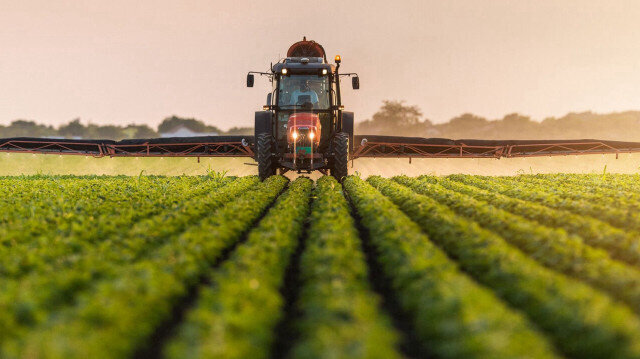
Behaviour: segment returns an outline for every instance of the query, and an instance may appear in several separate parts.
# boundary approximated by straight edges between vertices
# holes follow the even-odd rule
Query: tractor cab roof
[[[284,59],[284,63],[324,63],[323,58],[321,57],[288,57]]]
[[[286,68],[291,74],[316,73],[326,68],[331,73],[335,73],[335,66],[324,62],[322,57],[288,57],[281,62],[273,65],[273,73],[281,73],[283,68]]]

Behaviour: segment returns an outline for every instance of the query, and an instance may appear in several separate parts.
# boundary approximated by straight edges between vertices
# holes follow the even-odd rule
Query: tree
[[[538,122],[532,121],[528,116],[524,116],[516,113],[510,113],[512,114],[505,115],[502,120],[496,122],[497,132],[494,138],[503,139],[533,139],[540,138],[539,130],[541,126]]]
[[[371,120],[364,121],[359,124],[357,129],[359,133],[387,135],[420,136],[429,136],[434,127],[429,120],[421,121],[422,114],[417,106],[408,106],[404,105],[403,101],[395,101],[385,100],[380,110],[373,115]]]
[[[76,118],[68,123],[67,125],[63,125],[59,127],[58,131],[59,135],[64,137],[71,138],[85,138],[87,133],[87,128],[80,123],[80,119]]]
[[[0,137],[49,137],[56,136],[56,130],[52,126],[48,126],[35,123],[37,122],[26,120],[14,120],[9,126],[5,127],[3,126],[0,130]]]
[[[227,132],[226,130],[225,135],[253,135],[254,133],[254,128],[250,127],[232,127]]]
[[[480,128],[487,125],[489,122],[488,120],[482,117],[477,116],[470,113],[466,113],[459,116],[455,117],[448,122],[449,125],[454,128],[458,127],[469,128],[469,127],[474,128]]]
[[[139,125],[129,124],[124,130],[128,138],[151,138],[158,137],[158,133],[147,125]]]
[[[111,125],[107,125],[103,126],[97,126],[96,131],[97,138],[101,138],[108,139],[118,140],[126,137],[122,127]]]
[[[207,125],[203,122],[199,120],[192,118],[182,118],[175,115],[164,119],[158,127],[158,133],[167,133],[171,132],[180,127],[184,127],[194,132],[205,133],[210,132],[221,133],[222,131],[218,128],[214,126]]]
[[[385,100],[380,110],[373,115],[372,122],[379,126],[391,128],[397,127],[404,128],[414,126],[420,122],[421,112],[417,106],[407,106],[403,105],[403,101],[393,101]]]
[[[491,126],[490,122],[486,119],[469,113],[465,113],[450,120],[450,121],[436,126],[445,137],[452,138],[464,138],[479,137],[479,135],[485,138],[484,135]]]

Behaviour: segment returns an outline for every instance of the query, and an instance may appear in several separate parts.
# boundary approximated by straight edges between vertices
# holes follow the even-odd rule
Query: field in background
[[[354,161],[350,173],[357,172],[364,176],[377,175],[387,176],[402,175],[414,176],[423,174],[444,175],[460,173],[482,175],[507,175],[549,173],[601,173],[605,170],[610,173],[638,173],[640,169],[640,154],[621,154],[618,159],[613,155],[601,155],[495,159],[413,159],[411,165],[408,159],[398,159],[362,158]],[[249,158],[200,158],[200,162],[195,158],[95,158],[88,156],[70,156],[0,153],[0,176],[13,175],[32,175],[36,174],[55,175],[63,174],[84,175],[138,175],[142,173],[148,175],[202,175],[210,171],[225,172],[230,175],[244,176],[257,174],[257,167],[246,163],[255,163]],[[315,174],[312,178],[319,178]]]

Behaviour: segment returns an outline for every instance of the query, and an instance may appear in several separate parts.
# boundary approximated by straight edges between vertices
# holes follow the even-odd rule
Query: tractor
[[[354,120],[353,112],[345,112],[341,101],[340,78],[344,76],[351,77],[352,89],[359,89],[359,76],[355,73],[339,73],[341,59],[340,55],[335,55],[335,65],[328,62],[324,48],[319,44],[304,37],[302,41],[296,42],[288,49],[286,58],[272,65],[269,72],[260,72],[252,71],[247,74],[247,87],[254,87],[254,74],[267,76],[272,85],[272,89],[267,95],[267,99],[262,111],[255,112],[255,159],[258,165],[259,178],[264,179],[275,174],[290,171],[310,173],[317,170],[326,175],[330,174],[340,181],[348,175],[348,162],[353,150]]]

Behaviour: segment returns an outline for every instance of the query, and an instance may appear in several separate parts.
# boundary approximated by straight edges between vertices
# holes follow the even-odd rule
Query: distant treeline
[[[370,119],[357,123],[356,134],[387,135],[424,137],[437,137],[457,139],[471,138],[482,139],[581,139],[590,138],[607,140],[640,141],[640,111],[632,111],[604,114],[597,114],[589,112],[571,113],[559,118],[547,118],[542,121],[535,121],[526,116],[515,113],[509,114],[498,120],[491,120],[471,114],[464,114],[454,118],[445,123],[435,124],[424,118],[420,109],[416,106],[409,106],[400,101],[384,101],[382,107]],[[58,127],[49,126],[26,120],[17,120],[6,126],[0,126],[0,137],[40,137],[122,139],[129,138],[148,138],[175,135],[179,136],[205,134],[230,135],[253,135],[253,127],[235,127],[225,131],[196,119],[172,116],[164,119],[156,130],[146,125],[129,125],[125,126],[82,124],[78,118]]]
[[[117,140],[131,138],[151,138],[169,135],[175,132],[182,134],[187,133],[191,135],[204,134],[232,135],[253,134],[253,128],[239,127],[234,127],[227,131],[223,131],[215,126],[207,125],[202,121],[191,118],[183,118],[176,116],[171,116],[163,120],[155,130],[147,125],[138,125],[132,124],[124,126],[110,125],[83,124],[79,119],[75,119],[66,124],[56,127],[49,125],[38,124],[34,121],[26,120],[16,120],[7,126],[0,126],[0,138],[13,137],[30,137],[102,139],[110,139]]]
[[[370,134],[427,137],[437,137],[457,139],[473,138],[482,139],[586,139],[590,138],[607,140],[640,141],[640,111],[632,111],[604,114],[596,114],[591,112],[571,113],[559,118],[547,118],[542,121],[534,121],[529,117],[515,113],[509,114],[498,120],[491,120],[471,114],[464,114],[454,118],[445,123],[435,124],[424,118],[419,108],[415,106],[408,106],[398,101],[384,101],[383,105],[378,112],[373,115],[371,119],[359,123],[355,131],[359,134]]]

